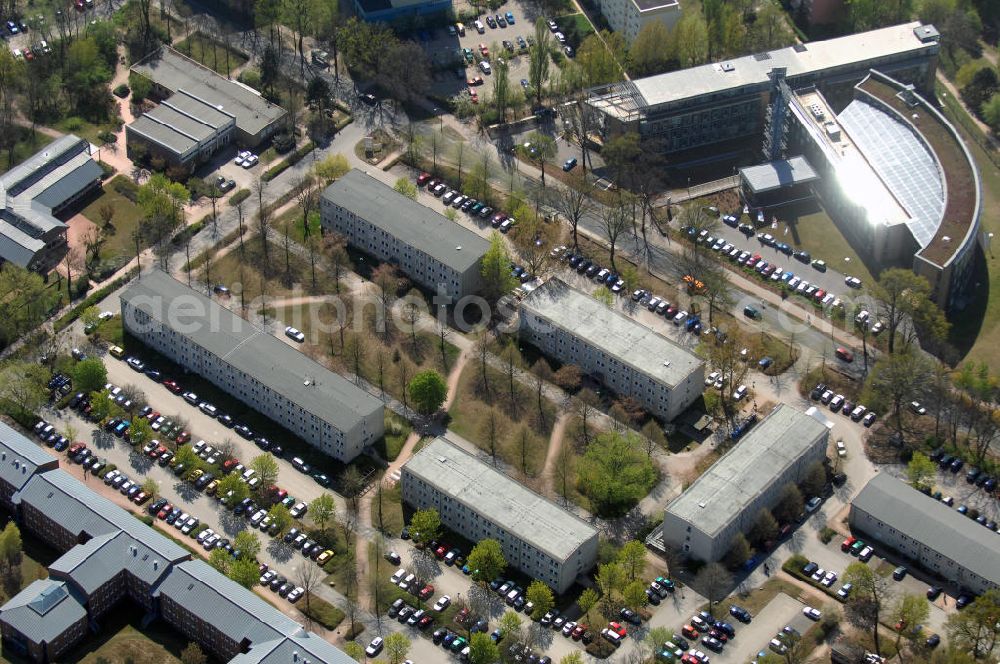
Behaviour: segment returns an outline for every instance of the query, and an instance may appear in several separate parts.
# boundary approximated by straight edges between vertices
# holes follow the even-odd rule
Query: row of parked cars
[[[443,180],[432,177],[430,173],[423,172],[416,179],[417,187],[426,187],[427,192],[441,199],[445,204],[479,218],[488,219],[494,210],[484,202],[462,193],[457,189],[449,187]],[[504,233],[516,222],[512,222],[502,229]],[[499,228],[499,223],[493,225]],[[502,219],[508,219],[504,215]]]
[[[682,229],[694,243],[701,244],[722,256],[727,257],[730,261],[750,270],[763,279],[778,284],[783,284],[792,292],[802,296],[826,308],[836,308],[842,306],[842,301],[833,293],[828,292],[804,278],[757,253],[740,248],[723,238],[711,235],[708,230],[687,226]],[[795,251],[788,245],[765,233],[759,233],[756,237],[760,243],[808,265],[821,272],[826,272],[826,265],[823,261],[813,260],[807,251]],[[724,215],[723,222],[734,227],[739,226],[736,217],[732,215]],[[861,282],[853,277],[846,277],[845,282],[849,287],[860,288]],[[745,235],[751,236],[755,233],[753,227],[744,223],[741,229]]]
[[[827,406],[833,412],[839,412],[856,422],[860,422],[866,427],[871,427],[877,419],[877,415],[862,404],[854,402],[828,388],[825,383],[818,383],[810,392],[810,398],[814,401],[818,401]]]
[[[681,633],[683,637],[691,639],[696,642],[700,639],[700,643],[707,648],[715,652],[722,652],[726,644],[736,636],[735,629],[731,623],[716,619],[708,611],[702,611],[691,617],[688,623],[682,626]],[[693,664],[707,664],[709,657],[699,650],[689,651],[687,660],[680,656],[680,661]]]

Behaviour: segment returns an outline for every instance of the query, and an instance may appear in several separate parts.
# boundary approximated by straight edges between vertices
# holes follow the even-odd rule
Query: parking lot
[[[737,637],[728,643],[723,652],[712,655],[714,662],[738,664],[752,660],[759,651],[768,651],[768,641],[786,626],[790,626],[802,634],[814,623],[802,614],[803,604],[783,593],[779,593],[754,617],[750,625],[735,624],[737,631]]]

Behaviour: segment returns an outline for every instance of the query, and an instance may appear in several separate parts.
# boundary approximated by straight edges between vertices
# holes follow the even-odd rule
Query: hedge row
[[[240,203],[246,200],[251,195],[251,191],[248,189],[240,189],[232,195],[229,201],[229,205],[234,207]]]
[[[109,284],[95,291],[89,295],[79,304],[74,307],[67,313],[58,319],[54,324],[54,331],[58,332],[64,329],[74,322],[86,309],[100,301],[106,297],[112,292],[134,278],[138,273],[138,268],[133,268],[124,275],[116,279]]]
[[[291,153],[288,157],[271,168],[262,175],[262,180],[268,183],[290,167],[298,163],[307,155],[315,149],[315,144],[309,141],[300,148]]]
[[[123,176],[119,176],[111,180],[111,184],[114,190],[129,200],[133,203],[138,204],[138,186],[130,180]]]

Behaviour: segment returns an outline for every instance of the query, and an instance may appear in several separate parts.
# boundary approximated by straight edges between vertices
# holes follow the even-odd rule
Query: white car
[[[733,398],[735,401],[739,401],[743,399],[748,393],[748,388],[744,385],[739,385],[733,394]]]
[[[820,506],[823,500],[817,496],[808,500],[805,506],[806,511],[810,513],[815,512]]]
[[[443,595],[436,601],[433,607],[435,611],[440,612],[444,611],[451,603],[451,599],[449,595]]]
[[[304,594],[304,588],[300,587],[296,587],[291,591],[290,591],[286,598],[290,603],[294,603],[298,601]]]
[[[374,657],[378,655],[383,648],[383,637],[375,637],[365,649],[365,654],[369,657]]]
[[[248,151],[240,151],[234,160],[234,164],[238,166],[242,166],[244,162],[248,157],[252,155],[252,153]]]
[[[304,502],[300,502],[295,505],[289,510],[290,514],[294,518],[299,518],[305,514],[307,510],[307,506]]]
[[[209,537],[215,533],[210,527],[200,533],[195,540],[199,543],[202,543]]]
[[[243,169],[248,169],[252,167],[257,164],[259,160],[258,155],[250,154],[244,158],[242,165]]]
[[[259,581],[261,586],[266,586],[277,576],[277,572],[274,570],[269,570],[260,577]]]
[[[842,439],[836,442],[837,453],[839,457],[843,458],[847,456],[846,446]]]
[[[837,579],[838,575],[834,572],[829,570],[825,575],[821,582],[823,586],[830,588]]]
[[[304,342],[305,338],[304,334],[296,328],[291,326],[285,327],[285,335],[291,339],[295,341],[300,343]]]
[[[682,310],[677,313],[673,318],[674,325],[678,325],[686,319],[688,315],[688,312]]]
[[[491,75],[491,67],[489,63],[485,61],[481,61],[478,66],[483,73],[487,75]]]
[[[714,385],[716,381],[721,379],[721,372],[715,371],[708,375],[704,382],[706,386]]]
[[[811,619],[815,621],[820,621],[822,613],[819,610],[809,606],[803,607],[803,613],[806,617]]]
[[[811,579],[818,582],[825,576],[826,572],[825,568],[820,567],[811,575]]]
[[[843,404],[845,400],[844,396],[840,394],[836,394],[830,402],[829,407],[831,411],[837,411]]]

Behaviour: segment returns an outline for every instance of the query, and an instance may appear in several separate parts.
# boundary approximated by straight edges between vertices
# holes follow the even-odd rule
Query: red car
[[[425,629],[433,623],[433,617],[430,615],[424,615],[420,620],[417,625],[419,629]]]
[[[436,549],[435,554],[438,559],[443,559],[448,550],[447,546],[442,545]]]
[[[468,608],[462,608],[455,618],[455,622],[462,624],[468,617],[470,612]]]
[[[161,415],[162,414],[157,411],[152,411],[146,415],[146,419],[151,422],[155,422],[155,420],[161,416]]]
[[[489,50],[486,44],[482,42],[479,46],[479,49],[483,57],[488,59],[489,57]]]
[[[609,622],[609,629],[614,632],[620,637],[624,637],[627,635],[627,631],[625,627],[619,623],[615,622]]]
[[[85,5],[84,0],[75,0],[75,8],[79,11],[84,11],[85,7]]]
[[[415,183],[419,186],[424,186],[428,181],[431,177],[429,173],[423,172],[417,178]]]
[[[180,393],[182,388],[173,380],[166,380],[162,383],[168,390],[175,394]]]
[[[72,455],[87,447],[85,443],[77,442],[72,445],[67,451],[67,455]]]
[[[822,300],[826,295],[826,291],[822,290],[824,289],[820,289],[815,292],[813,296],[816,301],[822,301]]]
[[[851,536],[844,540],[841,545],[841,551],[845,552],[849,551],[854,543],[857,541],[857,537]]]
[[[157,518],[164,521],[166,517],[172,512],[173,508],[172,504],[166,503],[160,510],[157,514]]]
[[[148,500],[150,496],[144,492],[141,491],[135,495],[132,499],[137,505],[141,505]]]
[[[147,454],[151,458],[156,459],[160,457],[163,453],[167,451],[166,447],[159,445]]]
[[[852,352],[843,347],[837,347],[835,353],[838,358],[848,363],[853,362],[854,357]]]
[[[573,640],[580,640],[588,628],[585,624],[579,624],[572,632],[571,636]]]
[[[434,586],[430,584],[427,584],[419,591],[418,596],[422,600],[426,600],[434,594]]]
[[[698,639],[700,635],[698,631],[694,629],[691,625],[685,624],[682,628],[681,632],[684,637],[691,639]]]
[[[481,85],[485,82],[481,76],[476,75],[468,78],[467,82],[468,86],[476,86]]]
[[[188,431],[182,431],[176,438],[176,443],[180,445],[180,444],[184,444],[190,441],[191,435]]]

